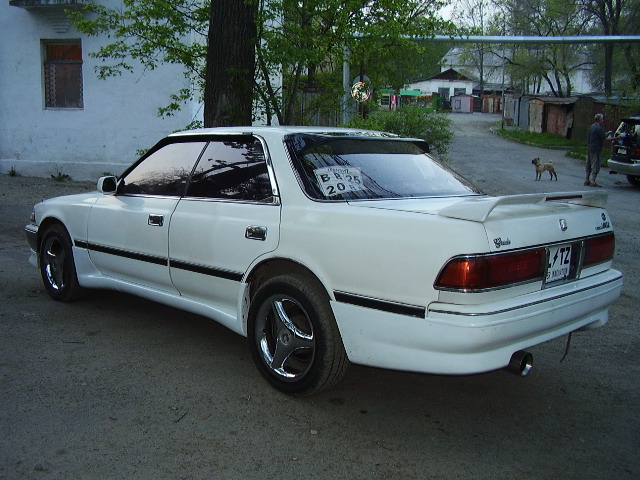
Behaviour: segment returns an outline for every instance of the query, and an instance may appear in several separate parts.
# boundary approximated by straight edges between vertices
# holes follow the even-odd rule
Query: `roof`
[[[459,81],[473,81],[473,80],[451,68],[448,69],[427,79],[428,80],[438,80]]]
[[[577,103],[578,97],[560,97],[546,96],[542,97],[534,97],[534,100],[540,100],[546,103],[551,104],[559,104],[561,105],[572,104]]]
[[[214,127],[183,131],[170,134],[167,138],[173,138],[183,136],[231,135],[270,135],[268,134],[281,135],[293,134],[340,135],[365,136],[372,137],[388,137],[386,138],[398,137],[398,135],[386,132],[370,130],[347,128],[338,127],[292,126],[240,126],[236,127]]]

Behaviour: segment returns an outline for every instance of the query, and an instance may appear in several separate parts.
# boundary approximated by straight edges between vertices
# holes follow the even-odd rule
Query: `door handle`
[[[266,240],[267,232],[267,228],[259,226],[247,226],[245,233],[245,238],[250,239],[264,241]]]
[[[157,226],[162,227],[164,222],[164,216],[162,215],[154,214],[150,214],[148,218],[148,225],[153,226]]]

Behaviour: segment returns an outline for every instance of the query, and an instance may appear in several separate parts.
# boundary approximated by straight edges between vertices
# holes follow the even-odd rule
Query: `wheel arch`
[[[330,292],[326,287],[324,283],[311,269],[300,263],[290,259],[280,258],[272,258],[263,261],[255,266],[247,276],[245,281],[249,286],[249,299],[253,297],[258,288],[268,280],[277,276],[285,274],[296,274],[307,277],[314,282],[331,298],[332,296]]]
[[[243,335],[247,336],[247,326],[249,309],[253,298],[258,290],[264,283],[272,278],[282,275],[294,273],[305,277],[316,284],[318,288],[324,292],[329,300],[333,298],[332,292],[326,286],[322,280],[308,267],[294,260],[283,258],[269,258],[255,265],[247,275],[244,282],[245,288],[241,300],[240,317],[242,320],[242,329]]]
[[[56,217],[47,217],[42,220],[38,226],[37,234],[36,239],[37,252],[41,251],[40,250],[44,234],[51,226],[55,225],[59,225],[64,228],[71,240],[73,246],[75,243],[68,229],[62,220]]]

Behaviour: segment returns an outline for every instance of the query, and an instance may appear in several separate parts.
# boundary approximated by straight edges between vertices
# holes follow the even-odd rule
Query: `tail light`
[[[505,287],[532,281],[544,280],[546,272],[547,256],[547,248],[541,247],[527,250],[495,254],[462,256],[453,258],[447,262],[437,277],[434,287],[441,290],[472,291],[479,291]],[[603,235],[588,238],[573,243],[575,255],[572,261],[572,274],[565,278],[570,279],[576,278],[579,260],[578,249],[582,248],[583,253],[581,267],[587,267],[609,261],[613,258],[615,247],[615,237],[612,231]]]
[[[507,286],[508,285],[542,279],[544,271],[546,258],[546,251],[543,247],[535,249],[516,252],[496,254],[458,257],[451,259],[441,271],[434,286],[439,289],[472,290],[481,290]]]
[[[612,231],[611,233],[601,236],[590,238],[585,241],[583,267],[594,265],[612,260],[615,249],[615,237]]]

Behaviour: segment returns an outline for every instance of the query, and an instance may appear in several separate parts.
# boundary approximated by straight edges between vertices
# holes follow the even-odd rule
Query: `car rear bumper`
[[[623,162],[613,159],[609,159],[607,164],[610,171],[615,172],[622,174],[636,176],[640,176],[640,163],[635,163]]]
[[[517,305],[513,300],[482,305],[457,305],[434,303],[429,306],[425,318],[410,317],[339,302],[331,302],[348,356],[353,363],[392,369],[439,374],[473,374],[499,369],[507,366],[513,353],[581,329],[596,328],[608,322],[608,306],[620,296],[622,285],[622,275],[613,269],[599,275],[565,285],[555,295],[546,290],[519,298]]]

